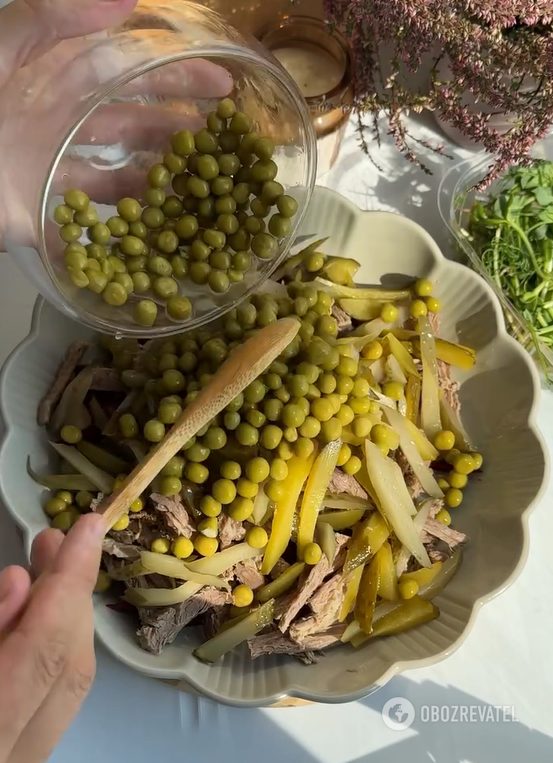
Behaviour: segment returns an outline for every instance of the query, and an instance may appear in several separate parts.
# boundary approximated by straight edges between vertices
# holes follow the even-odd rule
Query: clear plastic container
[[[541,369],[548,380],[552,379],[553,365],[553,350],[538,339],[539,354],[537,350],[536,343],[524,319],[505,293],[489,275],[471,242],[467,226],[469,213],[472,205],[476,200],[486,198],[494,189],[494,183],[482,191],[476,191],[475,187],[484,179],[494,161],[493,156],[486,152],[480,152],[456,164],[448,170],[441,180],[438,191],[438,208],[443,221],[453,236],[459,258],[463,260],[467,257],[471,267],[483,277],[498,297],[503,308],[508,329],[511,334],[538,361]],[[539,158],[553,159],[553,145],[551,137],[536,144],[532,152],[532,157]]]
[[[183,0],[163,2],[143,0],[127,22],[119,27],[81,39],[62,42],[51,52],[22,69],[2,95],[13,100],[14,109],[0,127],[0,153],[4,159],[0,175],[0,219],[6,232],[6,247],[40,291],[52,303],[74,319],[106,333],[147,336],[168,335],[212,321],[234,307],[268,277],[289,252],[309,201],[316,180],[316,141],[308,107],[291,77],[255,39],[243,37],[214,12]],[[64,247],[51,214],[67,189],[78,188],[88,192],[103,222],[114,213],[114,205],[121,197],[134,196],[143,200],[148,169],[170,150],[169,135],[182,128],[196,129],[205,125],[205,118],[227,89],[239,109],[251,116],[259,133],[274,138],[278,180],[299,203],[289,234],[279,240],[278,251],[271,259],[254,259],[241,282],[232,283],[227,292],[218,295],[206,286],[196,286],[187,277],[177,281],[180,294],[190,297],[193,310],[187,321],[176,322],[167,315],[163,301],[145,294],[158,302],[158,315],[153,327],[138,326],[131,315],[138,296],[131,293],[125,306],[113,307],[87,288],[77,288],[69,277],[64,259]]]

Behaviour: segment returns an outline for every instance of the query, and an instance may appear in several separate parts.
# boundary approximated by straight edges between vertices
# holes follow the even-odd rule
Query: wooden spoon
[[[215,375],[183,412],[181,416],[157,446],[129,475],[118,490],[105,498],[95,510],[105,517],[106,531],[128,510],[129,504],[140,495],[173,456],[181,449],[182,445],[206,425],[271,364],[298,333],[301,324],[295,317],[288,317],[277,321],[260,330],[242,345],[234,350]]]

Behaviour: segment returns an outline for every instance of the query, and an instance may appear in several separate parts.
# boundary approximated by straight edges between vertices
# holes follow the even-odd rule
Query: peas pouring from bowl
[[[195,310],[192,301],[180,291],[183,283],[187,281],[220,295],[244,279],[244,275],[256,260],[270,260],[277,255],[281,241],[290,234],[298,204],[277,181],[278,167],[273,158],[275,142],[255,131],[250,116],[237,110],[233,101],[227,97],[208,115],[206,125],[195,133],[185,128],[171,135],[169,152],[164,155],[163,162],[153,165],[147,173],[146,207],[135,198],[122,198],[117,205],[117,214],[102,222],[86,194],[77,188],[66,191],[63,203],[54,208],[53,219],[59,226],[59,236],[66,245],[64,257],[67,274],[76,288],[90,290],[111,307],[123,307],[129,299],[135,302],[133,315],[135,323],[148,327],[155,324],[161,306],[171,320],[186,321]],[[148,282],[141,274],[151,274]]]

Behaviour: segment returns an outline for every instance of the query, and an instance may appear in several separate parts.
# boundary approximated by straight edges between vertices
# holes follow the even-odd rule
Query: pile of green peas
[[[135,198],[122,198],[117,205],[117,214],[102,223],[86,192],[76,189],[67,190],[63,203],[55,208],[52,218],[60,226],[59,235],[65,244],[64,261],[68,275],[75,287],[91,290],[111,306],[122,307],[132,297],[134,322],[147,327],[154,326],[158,316],[158,304],[164,304],[167,316],[176,321],[186,321],[194,309],[189,299],[181,294],[180,283],[186,280],[198,286],[205,286],[215,294],[225,293],[233,284],[241,282],[256,260],[270,260],[278,254],[281,240],[290,234],[298,205],[277,180],[278,168],[273,158],[275,147],[273,140],[257,133],[249,116],[237,110],[233,101],[226,97],[207,117],[206,126],[194,133],[184,128],[170,138],[170,151],[164,155],[162,162],[151,167],[147,175],[148,188],[144,195],[145,207]],[[85,234],[89,243],[80,243]]]
[[[155,446],[216,372],[231,351],[256,331],[284,316],[296,315],[301,323],[298,335],[268,369],[182,448],[162,470],[156,489],[166,497],[180,493],[185,481],[201,487],[203,494],[199,510],[212,522],[205,525],[212,536],[193,540],[193,552],[205,555],[216,552],[218,545],[216,519],[223,513],[248,527],[256,496],[261,489],[272,503],[282,499],[287,471],[286,462],[294,456],[306,459],[332,439],[343,438],[338,464],[346,474],[355,475],[362,467],[361,442],[369,436],[385,453],[398,447],[398,437],[392,428],[380,422],[380,404],[369,399],[369,383],[365,377],[365,361],[352,356],[347,345],[335,345],[338,329],[336,320],[331,314],[332,300],[327,293],[308,283],[293,282],[287,286],[288,297],[278,300],[267,294],[256,295],[228,314],[216,329],[198,329],[169,340],[164,340],[134,354],[123,350],[118,342],[112,341],[113,365],[119,368],[123,384],[130,389],[142,388],[154,406],[157,415],[145,420],[125,412],[119,419],[120,435],[126,439],[142,439]]]

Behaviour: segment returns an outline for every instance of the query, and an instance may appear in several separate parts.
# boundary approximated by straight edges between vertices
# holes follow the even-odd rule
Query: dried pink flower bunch
[[[434,110],[466,136],[484,145],[487,150],[497,155],[494,176],[510,164],[522,162],[534,142],[546,134],[553,119],[553,0],[324,0],[325,11],[331,24],[339,25],[345,32],[353,48],[357,66],[356,108],[358,115],[383,111],[388,115],[390,132],[399,148],[411,160],[419,163],[401,116],[409,111]],[[433,58],[430,90],[417,92],[408,86],[405,75],[418,70],[429,55]],[[467,93],[493,113],[508,114],[513,126],[502,136],[490,123],[491,113],[477,113],[467,107]],[[384,75],[379,65],[378,52],[384,46],[392,51],[390,70]],[[451,72],[448,81],[439,81],[437,74],[438,65],[446,56]]]

